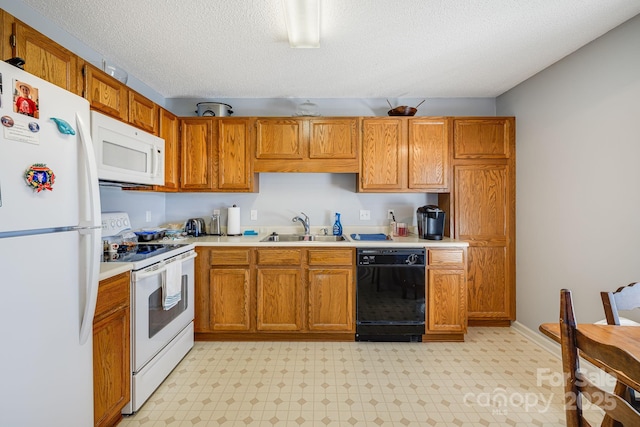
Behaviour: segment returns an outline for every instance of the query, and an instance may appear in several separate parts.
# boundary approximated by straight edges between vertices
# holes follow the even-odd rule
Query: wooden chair
[[[567,427],[583,427],[591,425],[583,418],[582,407],[582,398],[587,398],[591,403],[600,407],[605,413],[605,419],[602,425],[613,425],[613,420],[625,426],[640,426],[640,413],[621,397],[607,392],[592,383],[587,376],[580,373],[578,351],[585,357],[597,360],[635,380],[640,382],[640,361],[619,348],[605,345],[584,335],[577,329],[572,300],[571,291],[565,289],[561,291],[560,318],[560,328],[563,370],[565,381],[565,403],[566,423]]]
[[[613,292],[601,292],[601,297],[607,323],[611,325],[630,324],[634,324],[640,326],[639,324],[620,317],[618,311],[632,310],[640,307],[640,284],[636,285],[638,283],[633,283],[619,288]]]

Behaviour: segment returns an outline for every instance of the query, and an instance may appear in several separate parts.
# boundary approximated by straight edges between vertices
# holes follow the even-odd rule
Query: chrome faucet
[[[309,235],[310,234],[310,230],[309,217],[303,212],[300,213],[304,216],[304,220],[301,216],[297,216],[293,218],[292,219],[293,222],[301,222],[304,228],[305,235]]]

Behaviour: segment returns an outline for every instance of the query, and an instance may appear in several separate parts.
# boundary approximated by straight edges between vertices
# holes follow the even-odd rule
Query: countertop
[[[468,247],[468,242],[445,237],[441,240],[432,240],[420,239],[415,233],[405,237],[394,237],[390,240],[353,240],[350,235],[345,233],[346,240],[337,242],[302,241],[284,242],[261,242],[262,239],[268,236],[271,232],[264,232],[257,235],[229,236],[212,236],[188,237],[183,239],[155,241],[152,243],[183,243],[188,244],[192,243],[196,246],[212,246],[231,247],[235,246],[266,247],[360,247],[390,248],[397,247],[402,248],[415,247],[438,248],[453,248]],[[132,269],[132,263],[101,263],[100,270],[100,281]]]
[[[100,267],[99,280],[104,280],[117,275],[131,270],[133,265],[132,263],[122,262],[113,262],[109,263],[101,262]]]

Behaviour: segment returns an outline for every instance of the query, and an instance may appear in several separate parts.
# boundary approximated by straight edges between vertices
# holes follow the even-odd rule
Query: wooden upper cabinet
[[[258,119],[256,122],[256,159],[303,159],[305,153],[303,144],[304,136],[303,121],[296,119]]]
[[[364,118],[362,122],[362,156],[358,190],[365,192],[424,192],[429,191],[446,193],[449,189],[449,152],[449,120],[445,118]]]
[[[403,143],[403,119],[391,119],[365,118],[362,122],[362,155],[359,182],[359,191],[402,190],[406,174],[406,169],[404,165],[406,161],[406,149]]]
[[[504,118],[484,118],[480,119],[454,119],[454,158],[459,159],[475,159],[479,158],[490,159],[505,159],[511,156],[510,148],[511,134],[511,121]]]
[[[328,119],[308,119],[309,133],[309,159],[357,159],[358,136],[357,132],[358,124],[356,119],[352,118],[339,119],[333,118]]]
[[[129,90],[129,98],[128,102],[129,106],[129,112],[128,119],[129,123],[157,136],[158,130],[158,106],[154,102],[132,90]]]
[[[218,183],[217,187],[219,190],[240,191],[252,191],[254,180],[253,172],[251,166],[251,131],[252,119],[244,119],[236,118],[232,119],[217,119],[218,128]]]
[[[84,97],[90,102],[91,108],[122,121],[128,121],[129,113],[128,107],[129,103],[128,96],[128,90],[126,86],[93,65],[87,63],[83,66],[84,82]]]
[[[25,60],[24,70],[75,94],[80,94],[81,90],[77,86],[78,56],[53,41],[29,26],[14,18],[12,28],[12,49],[11,56],[18,56]]]
[[[181,121],[181,140],[180,155],[181,161],[180,188],[185,190],[194,191],[211,191],[216,189],[217,183],[217,153],[218,149],[215,141],[217,141],[217,127],[214,126],[214,121],[207,118],[183,118]]]
[[[173,114],[163,108],[159,108],[159,119],[158,117],[159,136],[165,140],[165,183],[163,187],[158,188],[158,190],[167,191],[177,191],[179,184],[180,161],[179,142],[179,119]]]
[[[358,135],[359,123],[357,118],[260,118],[256,120],[256,145],[254,166],[255,172],[307,172],[346,173],[358,171]]]
[[[448,124],[445,119],[409,119],[408,140],[408,188],[426,190],[447,190],[449,186],[449,139]]]

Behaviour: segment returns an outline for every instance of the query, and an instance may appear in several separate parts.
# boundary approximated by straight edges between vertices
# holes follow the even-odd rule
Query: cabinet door
[[[410,119],[409,123],[408,136],[408,188],[437,191],[448,191],[449,159],[449,149],[448,124],[445,119]]]
[[[308,301],[309,310],[308,317],[309,331],[355,331],[353,318],[355,310],[353,297],[354,293],[354,286],[352,268],[317,269],[313,268],[308,271],[309,292]]]
[[[130,303],[129,299],[130,291],[130,275],[126,273],[100,282],[93,328],[93,367],[94,389],[94,426],[114,426],[121,417],[121,410],[130,401]]]
[[[179,183],[179,121],[177,117],[163,108],[159,109],[159,136],[165,140],[165,185],[159,189],[166,191],[177,191]]]
[[[483,118],[481,119],[458,119],[454,120],[454,158],[459,159],[505,159],[511,156],[511,130],[512,120],[504,118]]]
[[[180,188],[185,190],[198,191],[210,191],[215,189],[217,184],[217,144],[215,144],[217,133],[214,127],[212,119],[204,118],[190,118],[181,120],[181,148],[180,152],[181,164],[180,168],[181,172]]]
[[[462,333],[466,332],[466,315],[465,274],[463,270],[446,270],[432,269],[428,271],[428,283],[427,296],[428,300],[427,329],[428,332],[453,333],[457,332]]]
[[[305,155],[305,139],[303,121],[296,119],[273,119],[263,118],[256,121],[256,150],[255,155],[256,159],[282,159],[287,160],[294,159],[301,160]]]
[[[513,196],[510,183],[512,179],[509,165],[470,165],[454,166],[455,194],[455,238],[468,241],[470,245],[468,252],[468,302],[469,318],[502,319],[513,319],[515,309],[513,298],[515,292],[512,269],[514,264],[511,236]]]
[[[129,123],[152,134],[157,135],[158,129],[158,107],[155,103],[143,96],[132,90],[129,90],[129,114],[128,119]]]
[[[357,143],[358,139],[357,128],[357,121],[354,117],[347,119],[309,119],[309,159],[357,159]]]
[[[218,121],[219,127],[218,160],[219,164],[218,169],[218,183],[217,188],[221,190],[240,191],[240,190],[251,191],[252,187],[252,174],[250,158],[251,136],[250,127],[251,121],[248,119],[221,119]]]
[[[256,286],[257,290],[257,331],[298,331],[302,329],[302,277],[300,268],[259,268],[257,270]]]
[[[84,92],[83,96],[90,102],[91,108],[122,121],[128,121],[128,90],[126,86],[97,68],[89,64],[83,65],[84,83]]]
[[[250,268],[211,268],[209,280],[210,288],[210,330],[215,331],[247,331],[251,329],[250,292]]]
[[[404,185],[406,173],[405,161],[406,157],[406,147],[403,143],[403,128],[401,119],[362,119],[362,156],[360,172],[359,187],[361,191],[399,190],[407,186]]]
[[[20,57],[26,61],[24,67],[26,71],[76,94],[81,92],[77,86],[78,57],[73,53],[22,22],[16,20],[13,24],[13,34],[15,38],[12,55]]]

